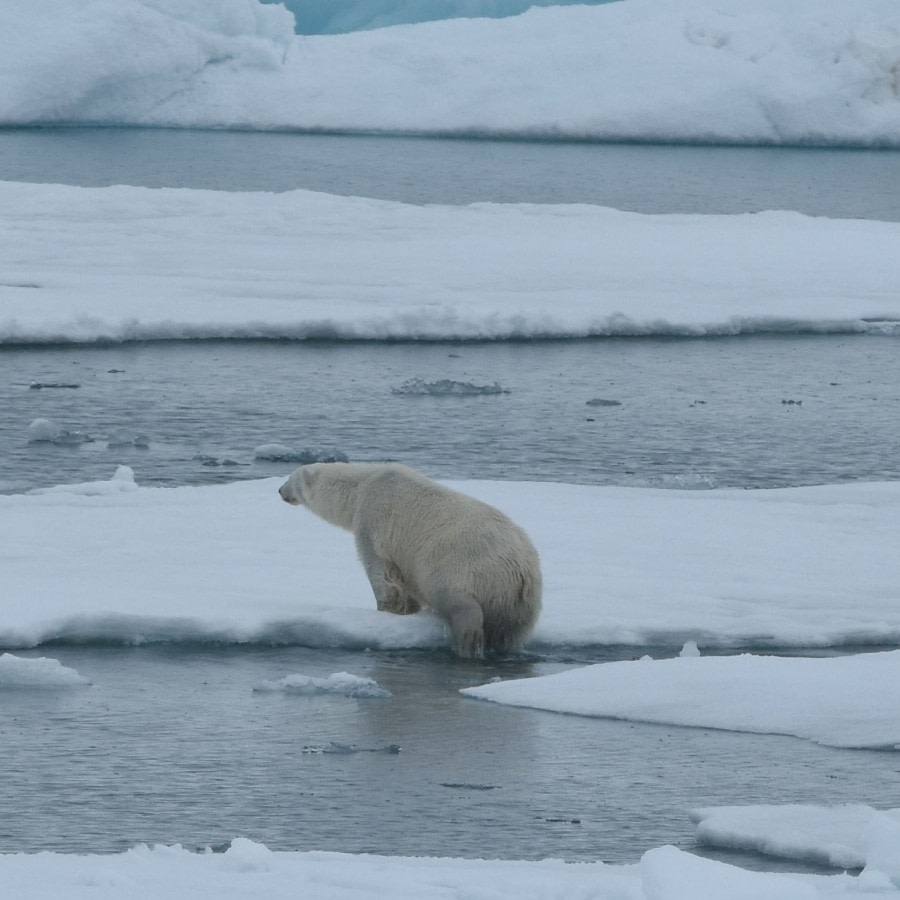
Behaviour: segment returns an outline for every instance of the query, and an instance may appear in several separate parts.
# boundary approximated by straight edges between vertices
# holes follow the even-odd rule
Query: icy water
[[[46,128],[42,129],[0,129],[0,179],[98,186],[113,184],[241,190],[283,191],[298,188],[419,203],[468,203],[476,201],[597,204],[641,212],[732,213],[784,208],[822,216],[900,221],[900,151],[736,147],[668,146],[356,136],[137,129]]]
[[[681,487],[770,487],[900,478],[900,339],[874,336],[761,336],[711,339],[631,339],[483,344],[178,343],[86,348],[5,349],[0,354],[0,491],[14,492],[50,484],[109,478],[118,464],[133,466],[139,483],[153,485],[213,483],[285,473],[292,464],[258,458],[257,449],[273,443],[326,456],[337,452],[355,460],[401,459],[439,477],[532,480]],[[37,419],[51,419],[65,434],[55,442],[30,442],[29,425]]]
[[[765,802],[860,802],[883,806],[900,806],[900,754],[824,748],[799,739],[589,719],[488,704],[460,696],[458,690],[491,678],[545,674],[564,667],[564,660],[466,663],[442,653],[355,653],[299,649],[67,647],[45,647],[45,651],[90,678],[92,686],[56,692],[33,690],[3,691],[0,733],[4,754],[0,850],[117,851],[139,842],[181,842],[188,848],[222,847],[235,836],[249,837],[277,850],[320,849],[386,854],[508,858],[546,858],[635,862],[646,849],[668,843],[752,867],[797,870],[805,867],[748,854],[719,853],[697,846],[687,812],[692,806]],[[356,699],[253,692],[254,685],[293,673],[324,676],[342,670],[373,678],[393,695],[390,699]],[[636,649],[611,649],[593,659],[632,658]]]
[[[483,663],[461,662],[442,652],[402,653],[187,645],[130,647],[61,644],[16,653],[55,657],[92,680],[84,689],[0,691],[0,746],[2,750],[0,851],[118,851],[143,841],[217,848],[242,835],[281,849],[634,862],[649,848],[669,843],[699,852],[687,811],[696,806],[786,802],[900,804],[900,754],[832,749],[794,738],[595,720],[481,703],[461,696],[458,689],[494,678],[539,675],[588,662],[677,653],[679,647],[598,648]],[[690,489],[726,486],[751,488],[900,478],[900,346],[896,337],[787,335],[707,339],[642,339],[482,344],[197,343],[0,349],[0,491],[110,477],[116,464],[132,465],[139,484],[165,486],[213,483],[285,473],[293,464],[257,459],[257,447],[273,443],[358,459],[403,459],[436,476],[651,485]],[[811,214],[900,220],[900,153],[652,147],[124,130],[0,130],[0,179],[96,185],[122,183],[242,190],[312,189],[417,202],[591,202],[648,212],[729,212],[791,207]],[[373,678],[393,695],[387,700],[254,692],[254,685],[297,673],[322,676],[342,671]],[[50,418],[69,436],[54,442],[29,443],[29,424]],[[755,854],[711,854],[759,869],[803,869]],[[469,386],[471,395],[444,394],[450,381]]]

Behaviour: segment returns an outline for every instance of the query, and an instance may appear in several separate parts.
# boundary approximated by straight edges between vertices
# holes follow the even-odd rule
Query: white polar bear
[[[374,592],[378,609],[401,614],[415,613],[423,607],[433,610],[449,625],[454,652],[463,657],[482,657],[485,650],[508,652],[519,647],[535,625],[541,608],[542,579],[538,554],[525,532],[497,509],[439,484],[409,468],[395,463],[313,463],[297,468],[279,490],[282,499],[294,505],[303,505],[327,521],[354,533],[359,556]]]

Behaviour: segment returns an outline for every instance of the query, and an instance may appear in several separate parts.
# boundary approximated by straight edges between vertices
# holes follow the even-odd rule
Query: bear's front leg
[[[398,614],[410,614],[418,612],[422,605],[415,599],[405,587],[398,569],[380,558],[376,553],[371,543],[365,536],[357,534],[356,541],[359,556],[375,596],[377,609]]]
[[[408,589],[398,568],[391,564],[385,564],[385,576],[388,586],[384,609],[399,615],[406,615],[418,613],[422,608],[422,604]]]

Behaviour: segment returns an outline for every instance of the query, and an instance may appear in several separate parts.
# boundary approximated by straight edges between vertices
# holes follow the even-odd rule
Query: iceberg
[[[58,0],[38,4],[9,0],[0,7],[0,126],[64,124],[401,133],[585,140],[875,147],[900,147],[900,114],[896,94],[896,72],[900,54],[900,10],[894,0],[819,0],[812,15],[808,0],[716,0],[629,0],[598,5],[537,6],[507,18],[456,18],[338,34],[296,35],[293,15],[284,6],[245,0]],[[439,14],[441,7],[410,2],[383,13],[362,3],[355,19],[344,6],[329,4],[332,20],[323,20],[324,0],[308,8],[310,29],[341,30]],[[444,15],[482,15],[490,10],[489,0],[470,6],[459,0],[443,6]],[[497,0],[497,13],[516,11],[515,0]]]
[[[0,690],[11,688],[65,688],[90,684],[88,679],[81,675],[75,670],[61,664],[58,660],[50,658],[24,658],[4,652],[0,657]]]

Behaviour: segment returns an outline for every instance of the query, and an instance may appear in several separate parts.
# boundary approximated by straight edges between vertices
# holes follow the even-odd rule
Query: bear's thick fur
[[[541,609],[542,579],[538,554],[526,533],[500,511],[480,501],[436,483],[408,467],[396,464],[335,462],[304,465],[294,471],[278,492],[287,503],[305,506],[330,523],[354,532],[358,553],[375,594],[378,609],[401,614],[415,613],[424,607],[433,610],[449,625],[454,652],[463,657],[482,657],[486,649],[505,653],[519,648],[534,626]]]

